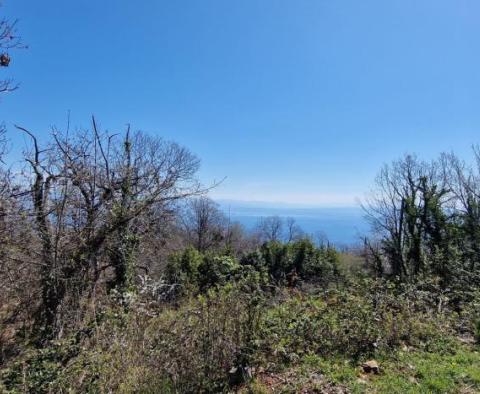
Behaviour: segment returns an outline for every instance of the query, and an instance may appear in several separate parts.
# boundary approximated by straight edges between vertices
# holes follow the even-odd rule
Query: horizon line
[[[273,208],[300,208],[306,209],[327,208],[331,209],[338,208],[350,208],[361,209],[361,206],[359,202],[322,202],[318,203],[300,202],[292,202],[276,200],[277,201],[268,200],[246,199],[218,198],[213,196],[212,199],[221,205],[246,205],[258,207]]]

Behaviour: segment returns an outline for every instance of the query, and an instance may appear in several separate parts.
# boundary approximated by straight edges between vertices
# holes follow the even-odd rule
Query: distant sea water
[[[359,244],[361,241],[361,237],[367,235],[369,230],[369,225],[365,219],[363,210],[359,207],[312,208],[303,208],[283,206],[273,207],[263,204],[231,202],[218,201],[225,214],[233,221],[240,222],[246,229],[250,230],[254,229],[261,217],[278,216],[284,219],[290,217],[295,219],[296,223],[305,233],[310,234],[315,238],[324,236],[332,243],[338,246],[345,246]]]

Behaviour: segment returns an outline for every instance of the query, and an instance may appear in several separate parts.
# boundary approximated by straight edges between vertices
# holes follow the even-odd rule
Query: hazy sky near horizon
[[[206,183],[228,177],[212,194],[221,199],[269,201],[311,205],[352,205],[368,191],[380,166],[410,151],[429,160],[442,151],[453,150],[463,156],[468,156],[471,144],[480,142],[480,2],[473,0],[395,0],[385,1],[329,0],[240,0],[129,1],[119,0],[76,1],[54,0],[48,1],[4,0],[0,15],[19,19],[18,29],[30,49],[11,53],[13,60],[10,68],[2,73],[13,76],[21,85],[20,89],[0,99],[0,119],[7,123],[16,153],[25,146],[25,139],[13,131],[12,124],[16,123],[45,135],[52,125],[63,128],[70,110],[72,126],[89,127],[90,114],[94,114],[104,128],[117,132],[130,122],[134,128],[157,134],[187,146],[202,159],[201,179]]]

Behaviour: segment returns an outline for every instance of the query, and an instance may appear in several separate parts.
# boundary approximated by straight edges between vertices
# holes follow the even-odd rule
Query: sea
[[[282,205],[274,206],[265,203],[220,201],[217,201],[224,212],[231,221],[236,221],[240,223],[248,230],[254,230],[262,217],[277,216],[284,219],[289,218],[294,218],[297,225],[302,229],[304,233],[311,235],[314,240],[325,240],[337,246],[354,246],[360,244],[362,238],[369,234],[369,225],[365,217],[365,214],[361,207],[299,207]]]

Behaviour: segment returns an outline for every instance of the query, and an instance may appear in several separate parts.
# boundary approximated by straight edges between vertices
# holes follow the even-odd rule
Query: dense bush
[[[316,248],[309,239],[305,239],[294,242],[285,244],[277,242],[272,242],[264,244],[260,249],[245,256],[242,260],[242,264],[251,265],[257,269],[261,269],[266,270],[272,279],[279,283],[284,283],[289,280],[292,275],[306,281],[314,281],[320,283],[327,284],[332,281],[339,279],[338,264],[338,254],[333,248],[327,247]]]
[[[52,392],[142,392],[161,393],[176,392],[219,392],[229,384],[229,371],[233,368],[244,368],[251,364],[256,348],[256,334],[259,330],[260,316],[265,307],[261,293],[248,293],[240,282],[234,286],[230,285],[187,300],[179,309],[166,308],[158,317],[138,304],[127,314],[123,308],[108,309],[103,315],[102,321],[91,335],[83,340],[81,346],[68,340],[57,343],[49,348],[30,352],[3,372],[2,379],[5,390],[45,393]]]
[[[434,304],[420,298],[417,289],[399,289],[392,284],[369,281],[360,287],[340,290],[330,290],[327,295],[307,296],[300,293],[287,301],[271,309],[266,316],[262,326],[263,332],[259,334],[263,339],[263,352],[280,364],[297,360],[310,353],[325,356],[343,355],[354,359],[362,355],[371,355],[378,351],[394,350],[403,346],[413,346],[417,348],[443,350],[447,349],[454,332],[452,315],[450,311],[438,312]]]
[[[220,286],[235,278],[236,274],[240,274],[240,270],[241,268],[236,259],[230,256],[218,256],[206,255],[198,268],[198,282],[200,289],[204,291],[215,286]]]
[[[338,263],[338,253],[332,248],[326,247],[317,248],[309,239],[305,239],[294,242],[285,244],[274,242],[265,243],[259,250],[249,254],[242,259],[242,263],[265,269],[273,279],[279,282],[285,281],[289,279],[289,275],[295,275],[304,280],[321,282],[325,284],[335,279],[339,275],[337,267]]]
[[[166,278],[169,283],[181,286],[183,290],[193,290],[203,292],[212,287],[224,285],[229,282],[238,280],[247,276],[252,275],[262,279],[262,283],[283,284],[295,285],[300,280],[326,285],[340,279],[338,264],[339,256],[335,249],[328,247],[316,248],[310,240],[302,240],[285,244],[277,242],[269,242],[264,244],[258,249],[245,255],[239,260],[230,255],[215,255],[211,253],[203,254],[192,248],[188,248],[183,252],[172,255],[166,269]]]
[[[148,393],[191,392],[220,392],[229,390],[230,384],[239,383],[238,379],[232,380],[232,371],[241,371],[245,379],[261,370],[281,370],[286,365],[296,365],[309,356],[357,359],[407,348],[440,354],[451,352],[455,347],[455,313],[446,305],[439,309],[439,297],[421,286],[394,285],[390,282],[366,280],[348,288],[326,289],[313,295],[285,288],[279,290],[274,294],[262,291],[261,287],[252,283],[253,275],[222,285],[218,285],[196,296],[187,296],[177,308],[167,304],[151,308],[138,299],[130,306],[130,312],[113,305],[100,314],[91,332],[75,339],[59,342],[47,349],[28,352],[2,373],[4,391],[67,392],[144,392]]]

